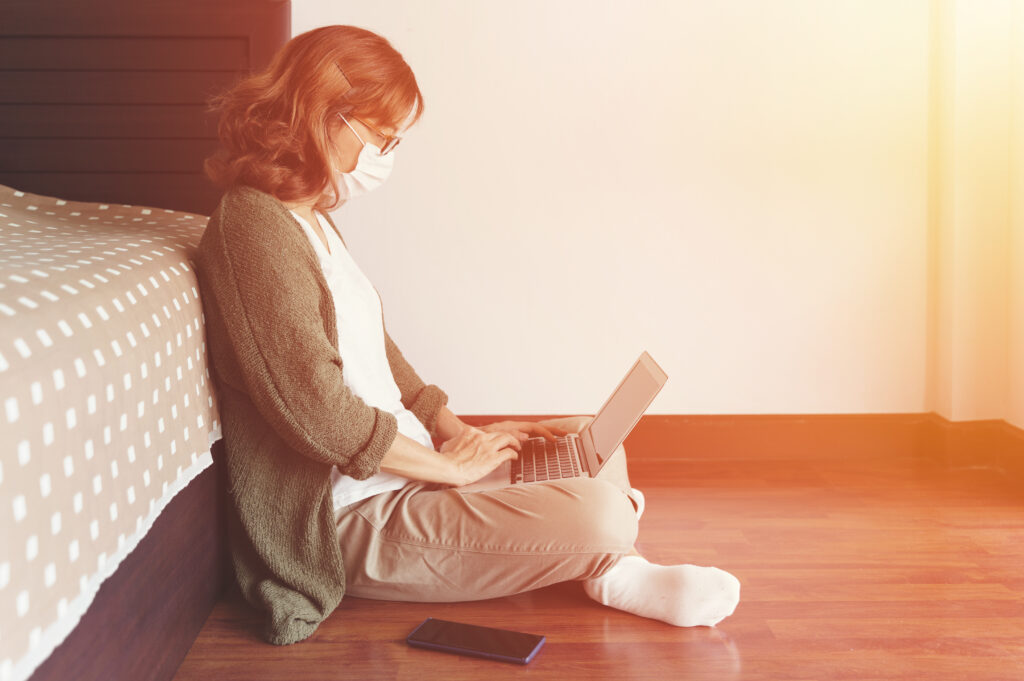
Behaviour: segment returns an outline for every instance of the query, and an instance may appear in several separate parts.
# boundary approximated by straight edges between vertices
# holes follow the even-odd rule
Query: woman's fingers
[[[552,441],[558,437],[567,435],[571,432],[558,426],[546,426],[536,422],[514,421],[503,421],[486,425],[481,428],[490,433],[505,432],[513,433],[521,439],[527,439],[532,436],[540,436]]]
[[[557,426],[546,426],[539,423],[531,422],[524,422],[523,425],[525,430],[542,436],[550,440],[554,440],[558,436],[564,436],[570,432]]]
[[[505,460],[517,459],[520,453],[516,450],[511,448],[504,448],[499,451],[500,454],[504,455],[501,460],[502,464]]]
[[[540,434],[547,439],[554,440],[556,436],[551,429],[540,424],[535,423],[532,431]]]
[[[507,446],[511,446],[518,450],[521,448],[520,439],[515,435],[509,432],[503,431],[496,431],[489,433],[490,441],[498,450]]]

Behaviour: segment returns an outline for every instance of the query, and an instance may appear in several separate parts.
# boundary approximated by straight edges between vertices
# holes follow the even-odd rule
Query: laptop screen
[[[667,380],[667,376],[648,354],[644,351],[633,367],[596,415],[589,427],[600,466],[624,440]]]

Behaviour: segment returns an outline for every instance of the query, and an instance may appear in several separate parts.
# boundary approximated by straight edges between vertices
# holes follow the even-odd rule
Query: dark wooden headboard
[[[0,32],[0,183],[25,191],[80,201],[139,204],[210,215],[222,193],[202,175],[202,160],[216,148],[216,119],[205,111],[207,98],[252,70],[263,67],[291,35],[289,0],[2,0]]]
[[[207,99],[249,72],[263,67],[291,35],[291,3],[287,0],[0,0],[0,183],[19,190],[77,201],[144,205],[210,215],[222,193],[202,175],[202,162],[217,146],[215,117],[206,113]],[[224,483],[221,441],[213,446],[214,463],[175,495],[142,540],[102,586],[82,620],[32,676],[32,681],[133,679],[170,680],[217,599],[230,572],[222,496]]]

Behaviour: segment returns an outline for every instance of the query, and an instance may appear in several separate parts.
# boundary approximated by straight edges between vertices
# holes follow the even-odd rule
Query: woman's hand
[[[516,421],[503,421],[485,425],[479,428],[485,432],[504,432],[514,435],[521,441],[533,436],[540,436],[552,441],[558,436],[569,435],[569,431],[556,426],[545,426],[536,422]]]
[[[515,435],[505,432],[489,432],[473,427],[466,427],[459,435],[442,443],[439,452],[446,455],[453,465],[453,479],[448,482],[456,486],[466,485],[481,479],[506,461],[518,457],[519,440]]]

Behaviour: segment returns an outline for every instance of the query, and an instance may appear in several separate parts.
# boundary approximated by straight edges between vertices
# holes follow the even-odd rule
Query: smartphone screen
[[[407,638],[407,643],[412,646],[516,663],[526,664],[532,660],[546,640],[544,636],[430,618],[426,618]]]

